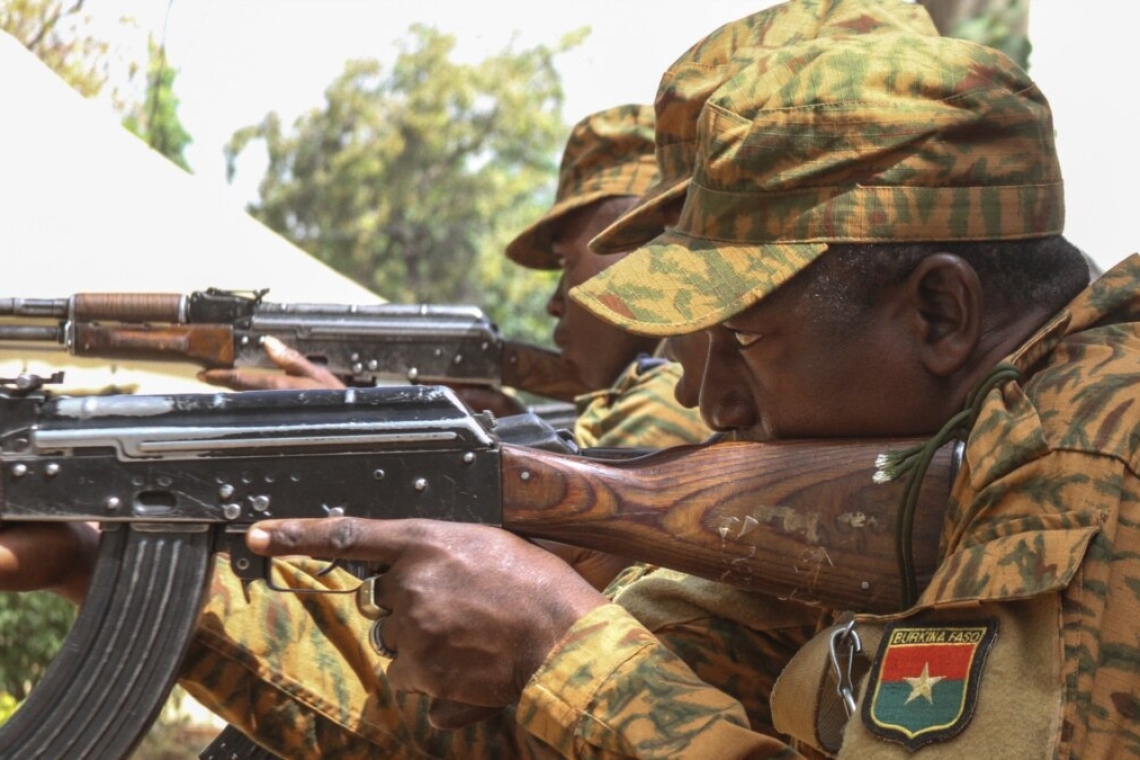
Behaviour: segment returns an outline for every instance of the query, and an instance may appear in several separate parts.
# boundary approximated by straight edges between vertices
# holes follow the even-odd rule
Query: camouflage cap
[[[640,196],[657,179],[657,168],[653,152],[654,114],[651,106],[630,104],[611,108],[588,116],[573,127],[562,157],[555,203],[544,215],[526,228],[507,245],[506,254],[512,260],[526,267],[540,269],[557,269],[559,265],[551,249],[551,243],[556,224],[569,213],[600,199],[613,196]]]
[[[683,198],[692,174],[699,111],[711,93],[750,63],[777,48],[822,38],[895,31],[934,35],[939,33],[924,8],[908,0],[790,0],[721,26],[691,47],[669,67],[660,81],[655,102],[656,121],[655,150],[660,177],[635,206],[591,241],[590,249],[599,254],[624,252],[643,244],[665,231],[664,213],[670,203]]]
[[[695,172],[678,225],[570,293],[594,314],[632,332],[650,335],[681,334],[714,325],[760,301],[825,251],[829,242],[1017,240],[1061,233],[1063,226],[1063,193],[1048,102],[1024,71],[998,51],[956,39],[908,34],[877,34],[805,43],[770,53],[728,82],[709,99],[700,117]]]

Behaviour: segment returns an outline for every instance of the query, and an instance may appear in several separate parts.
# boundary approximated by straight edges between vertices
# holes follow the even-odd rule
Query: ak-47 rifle
[[[267,578],[268,560],[247,552],[243,534],[261,518],[348,516],[376,518],[426,517],[498,525],[523,535],[575,544],[810,603],[872,611],[896,610],[907,604],[898,559],[924,585],[935,566],[941,517],[953,476],[950,450],[942,448],[922,482],[914,511],[900,513],[900,500],[912,484],[875,480],[878,455],[914,444],[905,440],[733,443],[680,447],[633,458],[603,460],[504,442],[518,437],[512,422],[470,412],[447,387],[389,386],[335,390],[71,397],[53,395],[25,375],[0,387],[0,521],[99,521],[103,529],[93,581],[67,641],[25,703],[0,731],[0,757],[109,760],[126,757],[156,715],[173,682],[208,588],[214,553],[228,552],[230,570],[249,582]]]
[[[64,346],[72,355],[102,358],[188,362],[205,368],[274,367],[261,347],[261,339],[272,335],[352,385],[374,385],[379,378],[419,384],[451,383],[510,387],[566,402],[591,389],[583,385],[572,368],[554,351],[505,339],[481,310],[470,306],[309,304],[265,302],[266,290],[239,292],[210,289],[185,295],[156,293],[82,293],[59,299],[0,298],[0,317],[19,317],[32,322],[0,321],[0,342],[15,341]]]

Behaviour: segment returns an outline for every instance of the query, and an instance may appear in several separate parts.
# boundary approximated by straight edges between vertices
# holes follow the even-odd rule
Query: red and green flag
[[[996,632],[996,620],[978,623],[943,625],[896,623],[888,627],[872,668],[863,710],[863,720],[870,730],[883,738],[898,742],[913,750],[931,742],[948,739],[961,731],[973,715],[982,667]]]

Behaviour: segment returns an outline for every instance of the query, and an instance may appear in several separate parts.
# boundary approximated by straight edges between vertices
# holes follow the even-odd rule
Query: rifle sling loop
[[[902,610],[911,607],[917,600],[919,592],[914,562],[912,540],[915,511],[923,479],[936,452],[953,438],[965,441],[974,425],[984,400],[991,391],[1009,381],[1019,381],[1023,378],[1020,369],[1007,362],[1001,362],[968,394],[963,410],[951,417],[939,431],[925,444],[897,452],[888,452],[879,456],[875,482],[889,482],[904,474],[909,475],[900,505],[900,515],[896,530],[896,549],[902,584],[901,598]]]

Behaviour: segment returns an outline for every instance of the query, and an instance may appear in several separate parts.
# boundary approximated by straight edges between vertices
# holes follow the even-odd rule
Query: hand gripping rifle
[[[0,321],[0,343],[14,341],[63,346],[75,356],[139,360],[188,362],[205,368],[274,367],[259,344],[262,338],[272,335],[352,385],[374,385],[378,379],[427,384],[442,383],[506,386],[567,402],[588,390],[557,352],[505,339],[485,314],[476,307],[384,304],[364,305],[273,303],[262,300],[267,291],[241,292],[210,289],[185,295],[154,293],[82,293],[60,299],[0,298],[0,317],[22,318],[31,322]]]
[[[908,484],[875,482],[876,456],[914,443],[897,440],[722,444],[680,447],[628,459],[597,459],[514,444],[513,420],[473,414],[446,387],[394,386],[334,390],[72,397],[54,396],[25,376],[0,388],[0,521],[99,521],[103,529],[93,583],[66,642],[31,695],[0,732],[0,757],[10,760],[38,758],[107,760],[126,757],[152,721],[171,687],[208,588],[213,553],[227,552],[231,571],[251,582],[268,578],[268,560],[246,551],[243,533],[259,519],[343,515],[376,518],[426,517],[498,525],[528,537],[546,538],[617,554],[784,597],[869,612],[904,607],[899,559],[906,554],[921,585],[935,568],[942,513],[953,476],[949,447],[938,451],[908,518],[898,507]]]

